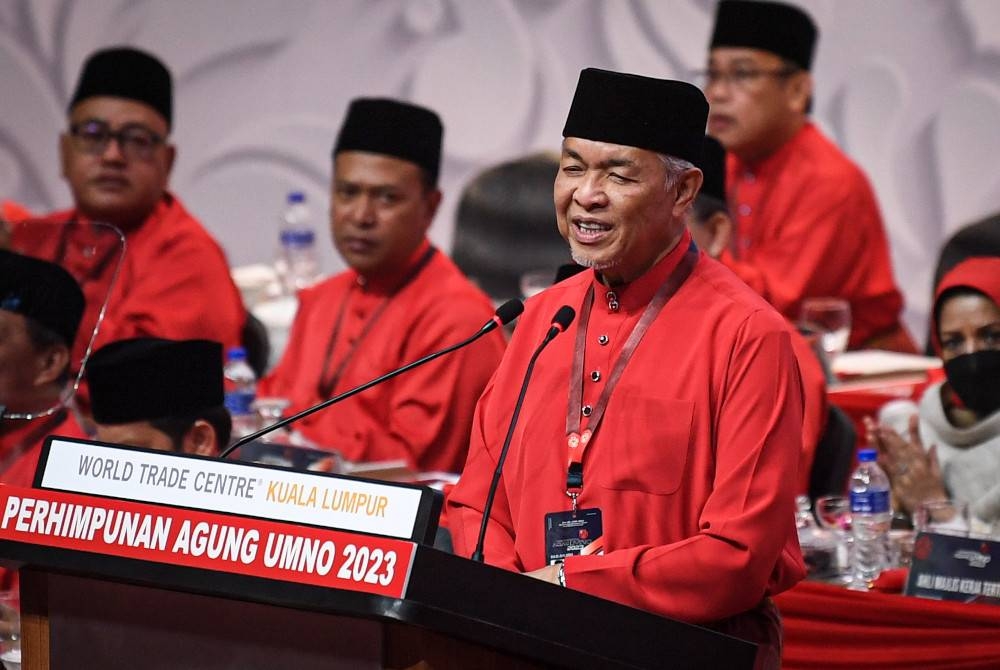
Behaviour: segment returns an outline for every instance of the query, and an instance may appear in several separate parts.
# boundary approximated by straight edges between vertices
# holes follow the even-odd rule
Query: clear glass
[[[814,505],[814,514],[821,527],[833,533],[837,540],[836,571],[835,582],[849,586],[851,582],[851,554],[853,543],[850,502],[848,496],[838,495],[829,495],[817,498]]]
[[[920,503],[914,515],[914,524],[917,531],[966,537],[970,531],[970,523],[968,507],[965,503],[949,499]]]
[[[0,591],[0,660],[5,670],[21,670],[21,637],[19,603],[19,592],[15,589],[13,590]]]
[[[21,222],[10,222],[6,237],[9,250],[58,264],[68,271],[81,286],[86,300],[85,310],[72,348],[70,367],[72,383],[68,384],[58,405],[33,411],[8,411],[3,418],[29,420],[51,415],[69,403],[82,381],[86,364],[91,354],[113,290],[118,280],[126,248],[124,236],[118,228],[105,223],[83,223],[74,221],[57,223],[30,220]]]
[[[519,281],[519,288],[524,299],[527,299],[541,292],[552,285],[555,277],[556,271],[551,269],[539,269],[526,272],[521,275]]]
[[[807,331],[818,334],[820,345],[829,363],[836,357],[847,349],[851,328],[851,314],[849,302],[840,298],[822,297],[820,298],[808,298],[803,301],[800,313],[799,326]]]

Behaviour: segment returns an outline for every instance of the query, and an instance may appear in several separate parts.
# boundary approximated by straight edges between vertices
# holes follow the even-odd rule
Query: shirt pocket
[[[597,467],[597,480],[602,487],[612,490],[638,491],[658,495],[674,494],[680,486],[687,463],[692,437],[694,402],[634,396],[616,416],[610,410],[603,420],[592,448],[596,451],[606,449]]]

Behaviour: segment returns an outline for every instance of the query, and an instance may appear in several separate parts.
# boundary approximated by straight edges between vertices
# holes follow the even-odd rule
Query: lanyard
[[[336,366],[332,372],[329,371],[334,348],[338,339],[346,309],[350,296],[345,297],[341,304],[335,324],[327,346],[318,387],[319,397],[324,398],[329,397],[336,387],[358,347],[387,308],[392,297],[413,281],[416,277],[430,261],[436,252],[435,247],[429,247],[405,277],[389,293],[380,303],[363,326],[360,334]]]
[[[602,420],[609,400],[628,363],[646,332],[666,304],[689,276],[698,259],[698,249],[692,241],[678,265],[661,285],[633,328],[591,413],[587,428],[581,432],[581,409],[583,394],[583,367],[588,325],[594,299],[594,288],[592,284],[584,299],[575,342],[573,364],[571,368],[570,389],[566,423],[567,443],[567,464],[566,495],[570,497],[575,511],[577,506],[577,500],[583,488],[583,456]]]

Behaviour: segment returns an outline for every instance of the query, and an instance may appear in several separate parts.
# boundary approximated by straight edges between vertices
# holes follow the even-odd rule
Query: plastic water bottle
[[[285,294],[294,295],[299,289],[309,286],[318,279],[318,260],[315,246],[316,234],[311,222],[310,212],[306,204],[304,192],[294,191],[288,194],[286,207],[281,217],[280,248],[275,264]]]
[[[232,439],[238,439],[254,432],[258,429],[257,415],[253,407],[256,395],[256,376],[247,362],[247,354],[245,349],[241,347],[233,347],[227,351],[227,359],[224,369],[224,403],[232,418]]]
[[[890,486],[887,474],[876,464],[877,454],[875,449],[863,449],[858,453],[859,465],[850,478],[850,501],[851,505],[853,542],[852,573],[852,588],[865,590],[888,564],[889,534],[892,516],[890,505]]]

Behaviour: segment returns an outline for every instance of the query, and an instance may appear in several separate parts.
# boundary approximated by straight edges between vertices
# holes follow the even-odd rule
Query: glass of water
[[[806,298],[802,304],[799,323],[802,327],[818,335],[821,347],[828,361],[832,361],[836,356],[846,350],[851,330],[851,312],[849,303],[843,299],[830,297]]]

